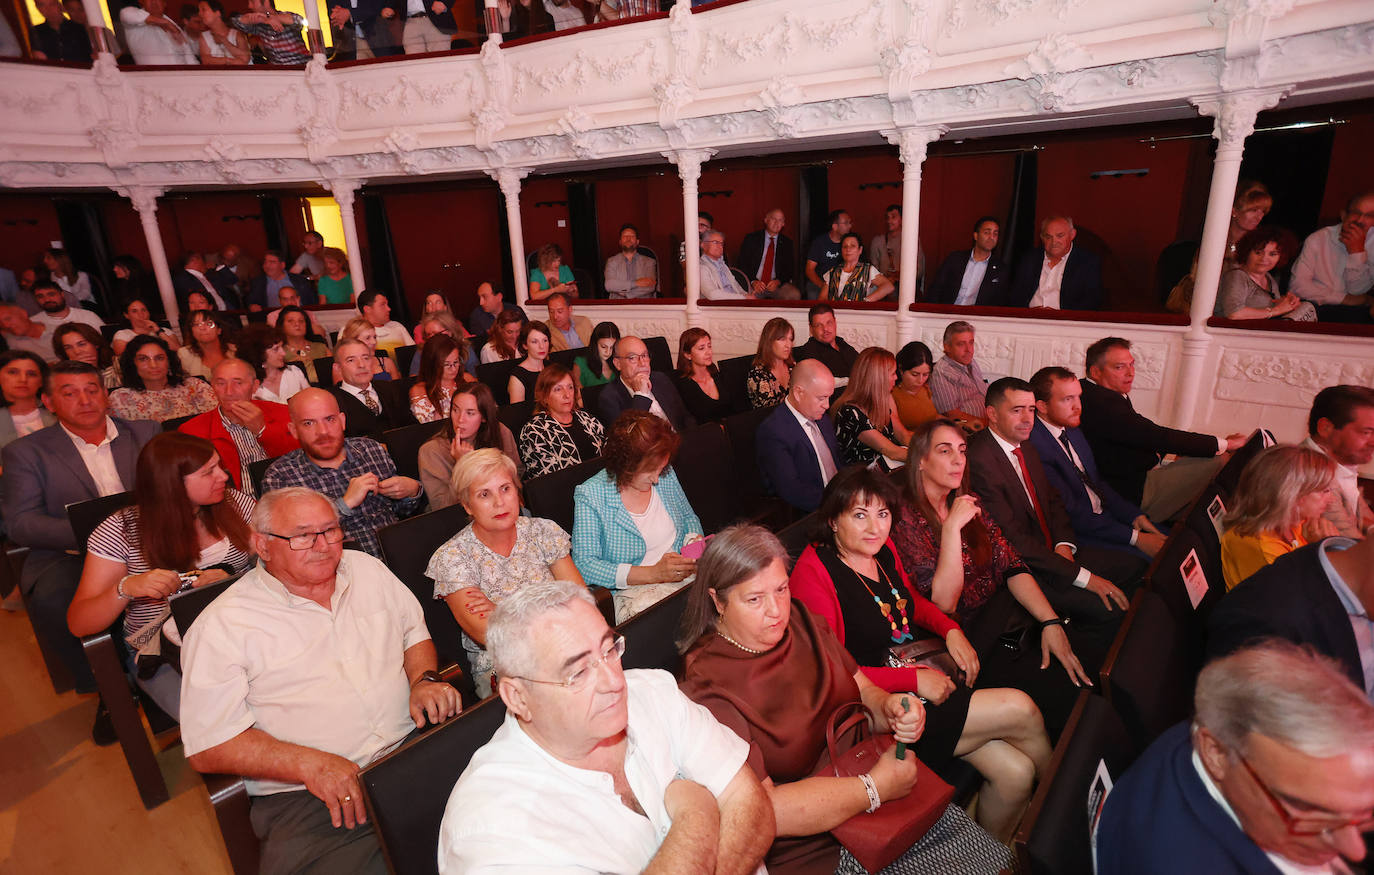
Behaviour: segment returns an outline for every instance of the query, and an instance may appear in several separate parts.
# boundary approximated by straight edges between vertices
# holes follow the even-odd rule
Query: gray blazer
[[[70,437],[58,424],[9,443],[3,450],[3,511],[10,538],[14,543],[31,548],[31,560],[43,560],[64,551],[82,549],[76,544],[66,511],[66,505],[99,497],[94,482]],[[127,421],[112,417],[118,431],[112,447],[116,467],[125,486],[132,489],[138,455],[144,444],[162,430],[160,424],[152,421]]]
[[[0,408],[0,449],[15,441],[18,437],[9,408]],[[40,419],[45,427],[55,424],[56,420],[48,410],[40,405],[39,407]]]

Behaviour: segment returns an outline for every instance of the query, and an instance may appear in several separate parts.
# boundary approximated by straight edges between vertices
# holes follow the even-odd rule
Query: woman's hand
[[[966,524],[979,515],[979,507],[977,497],[971,494],[965,494],[957,497],[951,505],[942,527],[942,535],[948,535],[958,537],[958,534]]]
[[[903,760],[896,759],[894,746],[885,751],[869,773],[875,784],[881,801],[888,802],[906,797],[914,788],[918,774],[915,755],[909,751]]]
[[[460,437],[455,435],[450,444],[450,454],[455,462],[460,461],[466,454],[474,449],[473,445],[465,441]]]
[[[221,568],[212,568],[201,571],[193,583],[193,587],[200,587],[212,584],[227,579],[230,575]]]
[[[1045,627],[1041,631],[1042,670],[1048,668],[1052,655],[1061,663],[1075,686],[1093,686],[1092,682],[1081,665],[1070,645],[1064,627],[1056,624]]]
[[[124,578],[122,589],[125,595],[136,598],[165,599],[180,588],[180,578],[177,572],[164,569],[156,569]]]
[[[888,729],[898,741],[910,744],[918,740],[924,730],[925,716],[924,709],[920,701],[909,693],[893,693],[887,695],[882,705],[883,715],[886,719]]]
[[[688,559],[675,552],[668,552],[652,567],[653,571],[654,582],[667,583],[675,583],[683,581],[695,572],[695,560]]]
[[[947,649],[956,666],[964,672],[966,686],[972,688],[975,682],[980,669],[980,663],[977,653],[963,632],[959,629],[954,629],[947,634],[945,640]]]
[[[1280,316],[1285,315],[1296,309],[1301,304],[1301,300],[1292,291],[1277,300],[1273,306],[1273,316]]]
[[[934,668],[919,667],[917,677],[917,695],[933,704],[942,704],[955,689],[955,684],[944,672]]]

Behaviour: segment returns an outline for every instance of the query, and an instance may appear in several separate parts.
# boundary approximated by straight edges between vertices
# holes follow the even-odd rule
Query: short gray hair
[[[252,530],[260,534],[271,534],[274,527],[274,516],[278,504],[296,499],[313,498],[325,503],[334,514],[337,522],[337,510],[334,504],[329,498],[314,490],[304,487],[286,487],[267,492],[258,500],[250,517],[249,523]]]
[[[538,670],[535,649],[537,645],[530,633],[532,627],[542,615],[550,611],[563,609],[576,598],[595,606],[595,599],[585,586],[569,581],[556,580],[546,582],[528,583],[500,601],[488,620],[486,644],[498,676],[512,676],[529,677]]]
[[[1199,675],[1195,695],[1196,725],[1204,727],[1231,751],[1244,755],[1251,733],[1262,735],[1311,757],[1326,758],[1357,750],[1374,750],[1374,708],[1363,690],[1356,687],[1336,661],[1284,640],[1270,639],[1213,661]]]
[[[942,344],[948,344],[951,338],[959,334],[968,333],[975,333],[975,328],[970,322],[959,320],[950,323],[945,327],[942,339]]]
[[[520,485],[515,462],[497,448],[484,448],[468,452],[455,466],[450,477],[450,487],[460,503],[466,504],[470,500],[469,492],[474,485],[492,476],[499,471],[506,473],[510,477],[518,492]]]

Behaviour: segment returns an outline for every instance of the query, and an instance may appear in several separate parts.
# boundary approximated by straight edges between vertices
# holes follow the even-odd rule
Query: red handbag
[[[921,838],[942,817],[954,794],[954,789],[917,758],[918,777],[910,793],[901,799],[883,800],[881,807],[873,813],[859,813],[830,831],[868,872],[876,873],[896,860]],[[816,776],[855,777],[870,772],[877,761],[895,742],[891,734],[873,734],[873,717],[869,709],[860,702],[851,702],[837,708],[828,721],[826,737],[830,762],[815,772]],[[838,747],[848,735],[854,739],[853,745],[842,752]]]

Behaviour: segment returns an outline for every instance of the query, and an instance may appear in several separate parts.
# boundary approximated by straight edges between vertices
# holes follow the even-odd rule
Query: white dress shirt
[[[184,268],[185,272],[189,274],[200,282],[205,291],[215,303],[217,309],[224,310],[229,309],[219,293],[202,272],[188,268]]]
[[[1358,522],[1360,514],[1360,498],[1359,475],[1355,468],[1341,464],[1337,462],[1335,468],[1335,474],[1333,486],[1344,506],[1354,519]],[[1309,434],[1300,445],[1329,456],[1330,454],[1316,443]]]
[[[69,307],[65,315],[59,316],[42,311],[29,317],[31,321],[42,325],[47,336],[51,337],[57,327],[71,322],[85,324],[99,331],[103,323],[98,315],[92,311],[81,308]]]
[[[1015,450],[1019,448],[1019,445],[1013,445],[1007,441],[993,429],[987,429],[1006,456],[1025,492],[1028,501],[1034,510],[1036,502],[1031,493],[1031,486],[1027,483],[1020,461],[1015,454]],[[1091,574],[1088,569],[1079,566],[1078,573],[1072,585],[1085,589],[1089,581]],[[1060,546],[1065,546],[1076,553],[1077,547],[1073,542],[1062,541],[1055,544],[1056,549]],[[1041,508],[1045,506],[1046,497],[1041,499]]]
[[[1374,284],[1374,262],[1369,257],[1369,250],[1374,248],[1374,227],[1366,235],[1366,252],[1350,253],[1339,238],[1340,225],[1333,225],[1314,231],[1305,241],[1299,255],[1293,263],[1291,274],[1291,290],[1301,298],[1318,305],[1341,304],[1346,295],[1361,295],[1369,292]]]
[[[1051,266],[1049,254],[1044,255],[1037,289],[1027,306],[1033,308],[1038,307],[1056,309],[1060,309],[1060,291],[1066,264],[1071,254],[1072,248],[1057,263]]]
[[[510,712],[489,742],[477,751],[448,798],[439,836],[438,867],[441,875],[484,875],[513,872],[531,875],[574,872],[623,873],[642,871],[657,852],[672,824],[662,800],[669,784],[679,776],[694,781],[719,797],[747,761],[748,745],[707,711],[681,694],[671,674],[658,670],[626,670],[625,674],[628,717],[624,777],[644,813],[633,812],[617,794],[611,774],[571,766],[539,747]]]
[[[164,65],[199,64],[194,42],[182,35],[182,39],[178,41],[161,26],[148,24],[149,13],[136,5],[124,7],[118,14],[125,30],[125,41],[137,65]],[[172,25],[181,33],[180,26]]]
[[[666,413],[656,398],[652,391],[652,381],[648,389],[641,391],[635,391],[621,378],[622,385],[630,394],[632,398],[636,396],[649,399],[651,403],[648,411],[661,418],[668,421]]]
[[[113,421],[107,415],[105,438],[98,444],[92,444],[70,431],[64,424],[60,425],[75,446],[93,481],[100,496],[107,496],[126,491],[113,457],[112,442],[118,437],[118,431]]]
[[[363,552],[344,550],[329,608],[293,594],[260,564],[208,606],[185,637],[181,707],[182,740],[188,757],[230,740],[252,727],[278,740],[336,754],[363,767],[394,747],[415,728],[409,712],[410,686],[402,665],[405,650],[430,638],[417,599],[382,562]],[[303,785],[264,779],[247,781],[251,796],[303,789]]]

